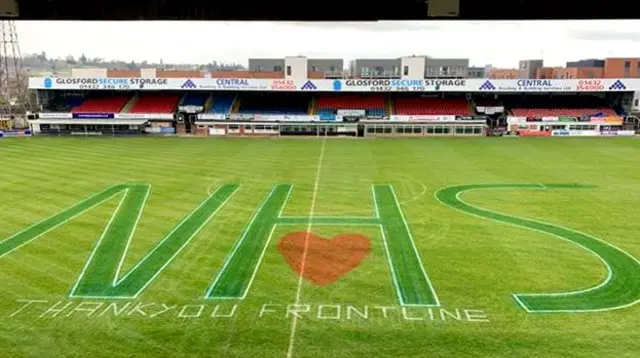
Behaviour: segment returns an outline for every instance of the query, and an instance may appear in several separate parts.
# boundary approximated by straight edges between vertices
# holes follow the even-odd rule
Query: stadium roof
[[[120,0],[98,1],[56,0],[6,0],[0,2],[0,14],[12,15],[17,12],[18,19],[45,20],[49,19],[108,20],[177,20],[181,19],[202,20],[377,20],[417,20],[435,18],[454,18],[471,20],[488,19],[601,19],[605,18],[632,19],[637,17],[634,12],[628,10],[629,1],[625,0],[610,0],[606,4],[600,3],[587,4],[583,1],[573,0],[398,0],[386,4],[360,0],[347,2],[340,0],[313,0],[301,1],[267,0],[260,1],[250,0],[220,1],[160,0]]]

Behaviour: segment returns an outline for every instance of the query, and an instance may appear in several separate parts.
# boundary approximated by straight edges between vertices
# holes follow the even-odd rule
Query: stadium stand
[[[181,98],[180,94],[163,94],[159,93],[157,94],[142,94],[130,110],[129,113],[173,113]]]
[[[221,93],[219,94],[214,94],[211,107],[208,112],[211,113],[221,114],[225,114],[230,113],[234,102],[236,97],[236,93]]]
[[[238,96],[240,101],[238,113],[243,114],[285,115],[306,115],[309,107],[309,97],[307,94],[285,93],[244,93]]]
[[[416,97],[412,98],[399,98],[395,100],[396,114],[403,115],[450,115],[465,116],[470,115],[469,104],[466,99],[451,99],[433,98]]]
[[[319,96],[317,101],[318,115],[322,116],[331,115],[335,115],[338,109],[365,110],[367,115],[372,116],[382,116],[386,115],[385,104],[385,100],[382,96],[370,95],[323,95]]]
[[[72,108],[72,113],[116,113],[121,111],[121,110],[129,100],[131,96],[124,96],[120,96],[106,97],[102,97],[90,98],[86,100],[81,104]]]
[[[514,116],[525,117],[555,117],[562,116],[577,117],[601,115],[606,116],[615,116],[616,112],[613,109],[609,108],[605,99],[595,96],[525,96],[519,97],[505,97],[505,103]]]

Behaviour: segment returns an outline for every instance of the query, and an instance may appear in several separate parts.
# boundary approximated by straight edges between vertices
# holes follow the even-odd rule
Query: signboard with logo
[[[153,119],[174,120],[174,113],[116,113],[113,118],[118,119]]]
[[[339,109],[336,111],[337,115],[346,116],[364,116],[366,115],[366,111],[365,110],[347,109]]]
[[[199,113],[203,111],[205,107],[201,106],[191,105],[187,105],[185,106],[179,106],[178,108],[180,112],[188,113],[192,114],[195,113]]]
[[[218,113],[202,113],[197,115],[197,119],[204,120],[225,120],[226,118],[226,114]]]
[[[31,77],[29,81],[29,89],[52,90],[174,90],[261,91],[360,92],[534,92],[626,92],[640,91],[640,78],[621,79],[519,79],[515,80],[471,79],[390,79],[386,78],[374,79],[266,79],[244,78],[91,78],[62,77]]]
[[[275,121],[290,122],[294,122],[301,121],[299,122],[320,121],[320,116],[316,115],[259,115],[257,114],[252,118],[256,121]]]
[[[438,122],[455,121],[456,117],[455,115],[391,115],[390,118],[391,121],[400,121],[409,122],[413,121],[428,122]]]
[[[73,118],[73,117],[72,113],[68,112],[64,113],[44,112],[38,114],[38,118],[43,119],[69,119]]]
[[[72,118],[77,119],[113,119],[114,117],[114,113],[72,113]]]

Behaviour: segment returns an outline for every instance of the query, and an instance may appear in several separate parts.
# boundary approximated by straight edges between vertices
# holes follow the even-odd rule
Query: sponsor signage
[[[271,90],[280,91],[295,91],[297,90],[297,86],[295,81],[293,80],[272,80],[270,86]]]
[[[636,134],[634,130],[621,130],[617,131],[617,136],[635,136]]]
[[[114,117],[114,113],[72,113],[72,117],[76,119],[113,119]]]
[[[214,136],[221,136],[226,135],[226,130],[223,128],[209,128],[209,135]]]
[[[521,123],[526,122],[527,118],[527,117],[509,116],[507,118],[507,123],[510,124],[517,124]]]
[[[300,121],[304,122],[315,121],[319,121],[321,116],[315,115],[256,115],[252,117],[256,121],[274,121],[293,122]]]
[[[72,113],[58,113],[48,112],[38,113],[38,118],[43,119],[69,119],[73,118],[73,117]]]
[[[432,122],[436,122],[455,121],[455,115],[391,115],[390,118],[391,121],[404,121],[408,122],[413,121]]]
[[[118,119],[155,119],[174,120],[174,113],[116,113],[113,118]]]
[[[623,122],[623,118],[621,117],[609,116],[611,117],[592,117],[590,118],[590,122],[595,123],[601,123],[618,124]]]
[[[483,113],[489,115],[500,113],[504,112],[504,107],[502,106],[493,106],[491,107],[477,106],[476,109],[479,113]]]
[[[570,91],[574,88],[569,84],[565,84],[564,82],[552,80],[542,79],[521,79],[516,81],[517,86],[519,91],[525,91],[542,92],[565,91]]]
[[[116,78],[102,77],[98,78],[84,77],[31,77],[29,81],[29,89],[52,90],[172,90],[180,91],[203,90],[258,91],[312,91],[337,92],[341,91],[362,92],[603,92],[640,91],[640,78],[618,79],[467,79],[411,79],[407,78],[393,79],[382,78],[378,79],[300,79],[296,80],[282,79],[232,78]]]
[[[208,89],[229,90],[269,90],[269,83],[265,81],[254,80],[245,78],[219,78],[217,79],[210,79],[214,81],[215,85],[210,87],[208,85],[201,85],[200,88]],[[207,84],[211,81],[206,81]],[[205,82],[204,80],[199,82]]]
[[[189,113],[191,114],[196,113],[202,112],[204,109],[204,107],[202,106],[189,105],[185,106],[179,106],[179,108],[178,108],[180,112]]]
[[[337,115],[346,116],[364,116],[366,115],[366,111],[364,110],[344,109],[340,109],[336,111]]]
[[[197,119],[206,120],[225,120],[226,118],[226,114],[218,113],[202,113],[197,115]]]
[[[547,137],[552,135],[551,132],[547,131],[527,130],[524,131],[520,131],[519,130],[518,135],[524,137]]]
[[[604,81],[600,79],[589,79],[587,80],[579,80],[576,89],[578,91],[593,92],[597,92],[604,91],[606,87],[605,86]]]
[[[229,115],[229,119],[234,120],[251,120],[254,118],[254,114],[239,114],[235,113],[237,114],[231,114]]]
[[[441,91],[446,89],[451,91],[453,88],[463,92],[466,88],[467,84],[467,79],[349,79],[342,81],[341,88],[362,91],[387,92],[397,91],[404,92],[408,92]]]
[[[88,77],[47,77],[43,78],[29,78],[29,88],[42,89],[69,89],[92,90],[117,90],[140,89],[147,87],[154,89],[166,89],[169,82],[167,78],[134,78]]]

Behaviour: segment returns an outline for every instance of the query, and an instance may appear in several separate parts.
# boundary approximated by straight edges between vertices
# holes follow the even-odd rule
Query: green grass
[[[535,308],[604,308],[638,299],[640,250],[638,210],[640,198],[640,141],[632,138],[428,139],[322,140],[284,139],[276,140],[101,138],[19,138],[0,141],[0,357],[287,357],[293,320],[286,315],[286,304],[308,304],[310,311],[297,320],[293,353],[294,357],[635,357],[639,351],[640,303],[616,310],[566,313],[527,313],[512,295],[572,292],[595,286],[607,279],[607,267],[584,246],[608,259],[614,273],[605,293],[595,290],[588,296],[526,302]],[[371,239],[371,252],[360,266],[329,286],[319,287],[298,278],[278,251],[278,240],[290,232],[307,230],[312,202],[314,207],[311,231],[326,238],[345,233],[359,233]],[[424,275],[411,276],[416,264],[409,241],[394,240],[405,230],[403,221],[389,219],[383,232],[376,225],[376,215],[396,217],[392,194],[380,193],[377,212],[371,188],[393,187],[420,259],[444,310],[487,315],[488,322],[457,321],[448,315],[442,322],[439,309],[420,307],[400,308],[387,253],[396,258],[400,282],[423,282]],[[117,263],[108,261],[110,253],[125,250],[120,238],[136,228],[120,271],[120,277],[134,269],[130,277],[146,277],[141,267],[160,267],[163,261],[148,253],[167,237],[160,255],[178,254],[135,299],[69,298],[70,293],[86,265],[85,276],[103,278],[78,286],[87,292],[130,293],[137,289],[130,279],[114,290],[111,280]],[[117,184],[129,184],[130,192],[110,192],[93,199],[97,205],[47,233],[47,222],[33,225]],[[250,282],[257,254],[262,254],[257,272],[245,299],[204,300],[208,291],[237,295],[243,291],[222,275],[219,286],[211,286],[227,261],[228,272]],[[273,216],[280,206],[268,204],[251,228],[249,223],[276,184],[293,184],[280,218]],[[534,184],[527,186],[466,191],[458,197],[435,195],[438,190],[453,186],[478,184]],[[225,185],[240,185],[223,206],[212,194]],[[91,266],[86,263],[106,227],[103,241],[109,244]],[[143,206],[146,187],[134,184],[152,185],[137,228],[135,213]],[[538,183],[581,184],[584,188],[539,187]],[[403,297],[427,297],[430,290],[404,291]],[[318,319],[319,308],[328,318],[335,310],[340,305],[340,319]],[[353,216],[344,227],[329,217]],[[19,300],[42,300],[17,313],[22,304]],[[2,256],[2,252],[19,241],[26,244]],[[59,218],[67,219],[87,207],[79,207]],[[115,315],[112,309],[126,307],[123,314]],[[367,307],[368,320],[357,315]],[[288,191],[273,194],[282,201]],[[140,304],[147,317],[133,309]],[[239,240],[245,231],[251,231],[240,245]],[[31,242],[27,240],[36,233],[44,234]],[[54,317],[50,308],[64,309]],[[228,314],[235,309],[233,317],[211,317]],[[324,144],[320,171],[317,165]],[[119,211],[121,219],[109,221]],[[260,313],[266,303],[271,311]],[[385,318],[381,307],[389,307]]]

